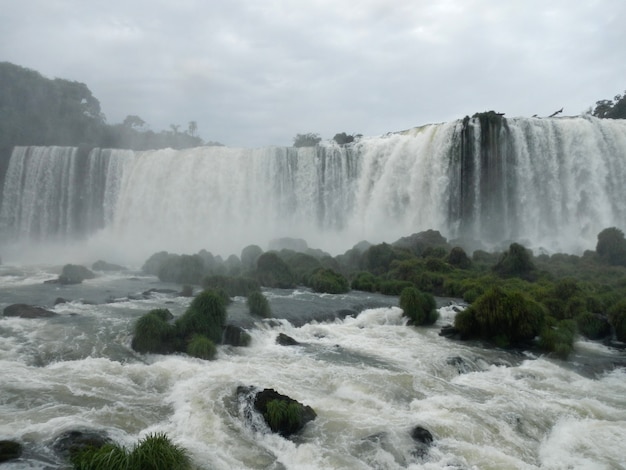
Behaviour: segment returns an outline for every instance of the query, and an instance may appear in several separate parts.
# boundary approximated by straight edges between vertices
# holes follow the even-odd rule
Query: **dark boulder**
[[[67,303],[68,302],[67,299],[61,297],[57,297],[55,300],[54,304],[55,306],[61,304]]]
[[[124,267],[120,265],[109,263],[102,260],[97,260],[99,261],[94,262],[92,266],[92,269],[96,271],[125,271],[128,270]]]
[[[22,454],[23,448],[21,444],[17,442],[8,440],[0,440],[0,463],[19,458]]]
[[[63,267],[62,273],[55,279],[44,281],[47,284],[60,284],[65,285],[80,284],[83,280],[95,278],[95,274],[85,266],[68,264]]]
[[[240,400],[244,400],[249,405],[251,404],[253,409],[262,416],[265,422],[271,431],[279,434],[284,437],[288,437],[302,430],[307,423],[315,419],[317,415],[313,409],[308,405],[304,405],[289,397],[281,394],[272,389],[266,389],[260,390],[254,387],[249,387],[241,386],[237,388],[237,394]]]
[[[300,343],[291,337],[283,333],[279,333],[276,339],[276,343],[283,346],[290,346],[299,345]]]
[[[434,439],[432,433],[423,427],[421,426],[416,426],[411,430],[410,434],[412,438],[417,444],[416,448],[414,449],[413,454],[419,457],[423,457],[427,454],[428,450],[432,443]]]
[[[56,313],[38,306],[33,306],[25,304],[13,304],[6,307],[3,312],[4,316],[11,317],[30,318],[34,318],[51,317],[56,315]]]
[[[460,331],[452,325],[448,324],[449,325],[444,325],[441,329],[438,336],[442,336],[449,339],[453,339],[458,340],[462,339],[462,336]]]
[[[108,436],[105,431],[84,429],[82,430],[70,430],[63,432],[56,437],[52,445],[53,449],[65,459],[69,459],[77,453],[88,448],[99,448],[107,444],[112,444],[113,442]]]
[[[236,346],[248,346],[250,342],[250,337],[248,333],[242,328],[234,325],[226,325],[223,333],[222,344]]]

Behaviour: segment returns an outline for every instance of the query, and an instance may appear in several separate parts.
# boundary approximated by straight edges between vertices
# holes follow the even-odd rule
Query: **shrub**
[[[150,434],[142,440],[130,451],[120,446],[113,444],[107,444],[101,447],[88,447],[75,454],[71,459],[72,464],[76,470],[191,470],[191,462],[186,450],[172,443],[165,434]]]
[[[554,325],[553,322],[547,324],[542,328],[539,341],[539,346],[544,350],[551,352],[562,359],[566,359],[573,349],[573,345],[576,333],[576,323],[572,320],[562,320]]]
[[[130,451],[118,445],[107,444],[99,448],[88,447],[74,455],[71,460],[75,470],[190,470],[191,462],[186,450],[172,443],[165,434],[150,434]]]
[[[152,254],[148,259],[142,266],[142,270],[144,273],[157,276],[161,266],[168,258],[177,255],[170,255],[167,251],[162,251]]]
[[[402,290],[400,297],[400,306],[403,310],[403,315],[409,318],[411,323],[415,325],[430,325],[436,322],[438,315],[436,308],[436,303],[434,297],[430,294],[421,292],[414,287],[408,287]]]
[[[309,284],[313,289],[314,291],[323,293],[338,294],[348,292],[350,288],[347,279],[342,275],[330,269],[324,268],[320,268],[313,273],[309,279]]]
[[[521,245],[516,243],[512,243],[507,252],[503,253],[497,264],[493,267],[493,271],[502,277],[511,277],[511,276],[529,279],[535,269],[535,267],[532,261],[531,254],[526,248]]]
[[[507,292],[499,288],[495,287],[490,289],[465,310],[465,316],[471,315],[471,320],[461,317],[463,321],[459,320],[459,314],[455,319],[455,327],[464,335],[471,337],[478,337],[495,342],[502,346],[513,346],[533,339],[540,331],[545,313],[544,307],[529,299],[519,292]]]
[[[467,255],[465,251],[460,247],[454,247],[450,252],[447,257],[447,262],[451,265],[458,268],[463,269],[468,269],[471,267],[472,263],[470,259]]]
[[[257,261],[257,269],[256,273],[257,279],[262,286],[280,288],[291,288],[295,287],[295,278],[288,265],[274,252],[268,252],[261,255]]]
[[[249,309],[250,314],[260,316],[264,318],[270,318],[272,315],[269,303],[267,299],[263,293],[259,291],[256,291],[249,294],[247,300],[247,305]]]
[[[160,433],[149,435],[138,444],[130,454],[131,468],[145,470],[159,470],[163,469],[174,470],[186,470],[191,469],[191,461],[185,449],[172,443],[165,434]]]
[[[596,251],[600,259],[604,262],[611,265],[617,265],[626,266],[626,240],[622,231],[615,227],[611,227],[605,229],[598,234],[598,241],[596,247]]]
[[[379,287],[381,293],[385,295],[391,295],[395,296],[400,295],[403,289],[409,287],[413,287],[413,283],[406,281],[389,280],[385,280],[380,282]]]
[[[78,452],[70,458],[74,469],[79,470],[123,470],[130,469],[130,455],[128,451],[122,447],[112,444],[106,444],[100,448],[88,447]]]
[[[611,334],[611,328],[606,318],[598,314],[585,311],[579,314],[575,318],[576,324],[581,335],[591,340],[601,339]]]
[[[260,285],[255,279],[243,277],[232,277],[220,275],[212,275],[205,277],[202,281],[202,285],[205,289],[222,290],[227,294],[227,297],[243,296],[247,296],[252,292],[260,290]]]
[[[241,256],[240,255],[242,267],[245,271],[252,271],[255,269],[258,258],[263,254],[263,250],[259,246],[255,245],[249,245],[242,249]]]
[[[134,334],[131,345],[134,350],[141,353],[149,353],[166,354],[174,351],[175,349],[173,342],[175,334],[174,327],[167,322],[167,319],[172,316],[168,309],[156,309],[149,312],[138,319],[134,328]]]
[[[305,134],[298,134],[294,137],[293,142],[293,147],[314,147],[321,141],[321,137],[317,134],[313,133],[309,133]]]
[[[425,266],[428,271],[435,272],[449,272],[451,269],[449,265],[443,260],[439,258],[435,257],[428,257],[425,262]]]
[[[351,284],[351,289],[356,290],[370,292],[375,292],[378,290],[379,282],[380,282],[378,278],[372,274],[368,272],[363,271],[357,273]]]
[[[281,253],[281,257],[287,264],[294,275],[296,282],[303,284],[307,284],[310,276],[317,270],[323,266],[320,260],[309,254],[297,252],[288,252],[284,249]]]
[[[201,335],[194,335],[191,340],[187,346],[187,354],[190,356],[206,360],[212,360],[216,357],[217,349],[215,343],[205,336]]]
[[[363,267],[367,270],[375,274],[381,274],[388,271],[392,262],[395,260],[400,260],[408,258],[407,253],[400,250],[386,243],[383,243],[371,246],[363,253],[362,260]]]
[[[170,255],[160,266],[158,272],[158,276],[161,281],[168,282],[174,282],[182,284],[194,284],[199,285],[205,273],[205,265],[201,255]]]
[[[333,139],[337,144],[342,145],[343,145],[354,142],[355,137],[353,136],[355,135],[349,135],[344,132],[340,132],[342,133],[337,133],[333,138]]]
[[[194,334],[200,334],[205,336],[217,344],[221,342],[222,334],[227,315],[225,305],[221,297],[214,292],[207,290],[195,297],[190,306],[182,316],[177,320],[176,324],[179,335],[183,338],[191,337]]]
[[[609,320],[614,329],[617,340],[624,342],[626,342],[626,300],[622,300],[609,309]]]
[[[302,427],[303,407],[301,404],[295,401],[288,402],[287,400],[275,399],[266,403],[266,410],[264,417],[271,430],[277,432],[283,429],[297,429]]]

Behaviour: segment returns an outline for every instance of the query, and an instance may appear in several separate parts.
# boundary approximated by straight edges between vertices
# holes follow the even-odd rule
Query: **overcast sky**
[[[513,116],[547,115],[563,107],[565,116],[583,113],[599,99],[610,98],[626,89],[626,1],[618,0],[131,0],[0,0],[0,59],[39,71],[49,78],[57,77],[84,82],[99,101],[109,123],[120,123],[129,113],[141,116],[156,132],[176,123],[186,130],[189,121],[196,121],[200,137],[233,146],[291,145],[294,134],[314,132],[329,140],[338,132],[378,135],[429,123],[448,121],[491,109]]]

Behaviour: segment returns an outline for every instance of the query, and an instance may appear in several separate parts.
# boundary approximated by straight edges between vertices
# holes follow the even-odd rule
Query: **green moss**
[[[287,400],[276,399],[268,402],[266,406],[266,413],[263,415],[273,432],[285,427],[292,428],[299,428],[302,424],[303,409],[302,405],[294,401],[289,403]]]
[[[592,340],[604,338],[610,334],[611,330],[610,325],[606,319],[597,314],[585,311],[576,316],[575,320],[580,334],[587,338]]]
[[[558,357],[562,359],[566,359],[573,349],[573,345],[577,329],[576,324],[573,320],[562,320],[557,323],[546,324],[541,331],[539,345],[543,350],[554,353]]]

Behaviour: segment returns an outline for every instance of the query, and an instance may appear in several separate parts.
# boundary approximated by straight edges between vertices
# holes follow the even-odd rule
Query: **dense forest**
[[[81,146],[111,148],[122,148],[138,150],[165,148],[169,147],[178,149],[209,145],[221,145],[214,142],[204,142],[197,134],[197,123],[193,121],[189,122],[188,129],[180,132],[178,125],[171,125],[169,130],[155,132],[146,128],[146,124],[139,116],[130,115],[120,124],[108,124],[102,111],[98,100],[84,83],[57,78],[49,79],[32,70],[6,62],[0,62],[0,149],[5,154],[11,148],[17,145],[38,145]]]

